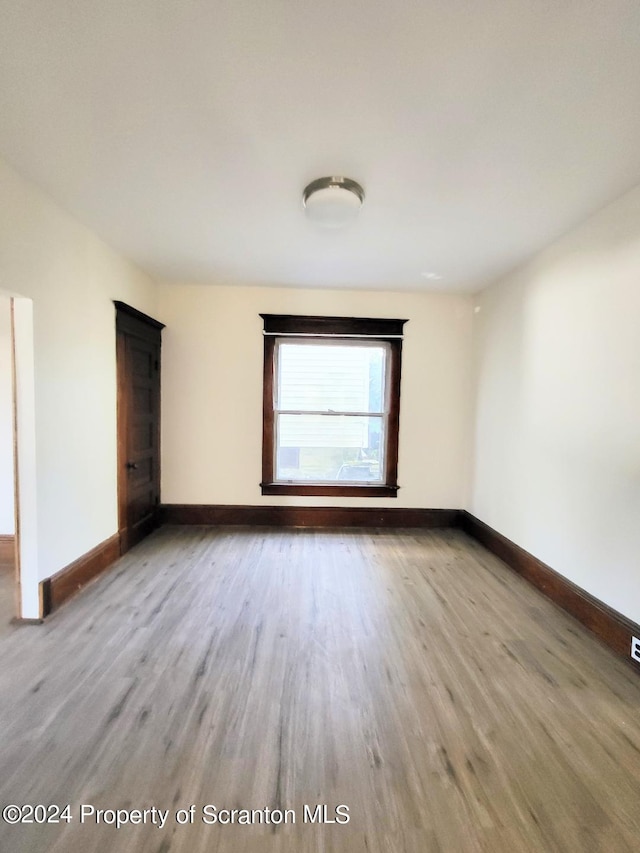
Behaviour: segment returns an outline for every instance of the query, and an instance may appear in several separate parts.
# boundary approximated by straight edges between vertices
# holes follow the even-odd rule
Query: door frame
[[[15,524],[15,574],[17,619],[26,622],[41,621],[43,614],[43,605],[39,580],[39,570],[37,520],[36,421],[35,394],[35,362],[33,302],[30,298],[6,294],[10,296],[11,310],[11,327],[13,406],[14,502]]]
[[[131,336],[158,344],[158,380],[160,375],[161,332],[165,325],[123,302],[114,300],[116,311],[116,354],[117,376],[117,465],[118,527],[121,555],[130,549],[138,540],[132,540],[129,533],[127,513],[128,501],[128,476],[127,472],[128,450],[127,442],[129,425],[128,399],[126,379],[126,337]],[[158,497],[160,493],[161,414],[160,401],[160,387],[158,387],[158,410],[156,440],[157,454],[157,465],[156,472]],[[152,528],[158,524],[158,511],[155,510]]]

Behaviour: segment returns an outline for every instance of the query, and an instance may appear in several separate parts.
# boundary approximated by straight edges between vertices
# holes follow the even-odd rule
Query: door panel
[[[116,303],[118,379],[118,463],[119,527],[122,552],[126,551],[156,527],[160,495],[160,335],[163,325],[120,303]]]

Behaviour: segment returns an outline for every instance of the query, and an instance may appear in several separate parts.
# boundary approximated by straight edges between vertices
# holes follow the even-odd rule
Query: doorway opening
[[[13,619],[39,620],[41,613],[39,593],[37,553],[36,503],[34,359],[33,318],[33,300],[0,292],[0,632],[5,632]]]
[[[12,300],[9,296],[0,295],[0,636],[17,612],[16,554],[15,482],[14,461],[14,374],[13,363]]]

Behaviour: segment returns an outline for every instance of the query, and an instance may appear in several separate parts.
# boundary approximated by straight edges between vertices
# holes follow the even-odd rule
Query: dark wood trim
[[[187,525],[242,525],[314,527],[324,528],[337,527],[360,527],[364,528],[387,527],[439,528],[456,526],[459,510],[439,509],[368,507],[302,507],[278,506],[167,504],[161,507],[162,522],[166,524]]]
[[[150,328],[160,331],[165,328],[164,324],[123,302],[115,300],[113,301],[117,314],[116,320],[118,328],[122,328],[122,330],[131,334],[135,334],[136,330]]]
[[[400,412],[401,369],[402,351],[402,340],[392,340],[390,344],[390,357],[388,386],[389,400],[389,410],[387,420],[387,441],[385,457],[385,484],[397,490]]]
[[[398,489],[398,468],[402,341],[402,329],[407,320],[391,320],[381,319],[259,314],[264,320],[265,335],[264,340],[263,384],[263,425],[261,494],[265,496],[285,495],[304,496],[363,497],[379,497],[396,498]],[[387,383],[388,405],[386,436],[384,482],[379,484],[337,483],[294,483],[274,482],[275,430],[274,399],[276,334],[282,332],[322,336],[319,331],[348,338],[349,334],[370,335],[371,339],[384,342],[389,349],[389,359]]]
[[[346,337],[350,335],[367,336],[382,339],[392,336],[402,336],[404,324],[409,320],[378,318],[337,317],[320,316],[269,314],[261,313],[264,323],[264,330],[268,335],[279,334],[293,334],[325,336],[333,336],[337,335]]]
[[[630,656],[632,636],[640,638],[640,626],[589,594],[525,550],[465,510],[459,513],[459,524],[461,528],[533,585],[556,604],[579,621],[615,652],[627,660],[639,672],[640,666]]]
[[[127,532],[127,484],[125,471],[127,459],[127,426],[129,417],[128,408],[128,396],[125,390],[126,386],[126,340],[125,333],[117,329],[116,334],[116,361],[117,383],[116,405],[117,419],[117,473],[118,525],[121,540]]]
[[[274,363],[275,337],[264,336],[263,390],[263,429],[262,452],[262,483],[268,483],[272,481],[274,476],[274,378],[275,365]]]
[[[41,582],[40,589],[43,617],[54,611],[92,580],[112,565],[120,556],[120,536],[116,534],[71,563],[51,577]]]
[[[269,496],[282,495],[307,496],[359,497],[393,497],[397,497],[398,487],[394,486],[364,484],[360,485],[354,484],[342,484],[338,481],[334,484],[311,484],[261,483],[261,494]]]
[[[138,525],[135,530],[124,528],[119,529],[118,534],[120,540],[121,556],[149,535],[160,526],[160,509],[158,504],[151,514],[146,518],[144,522]]]
[[[15,550],[16,540],[14,535],[0,535],[0,570],[7,571],[15,571]]]
[[[121,553],[124,553],[159,526],[157,506],[148,519],[134,531],[128,528],[128,476],[127,464],[129,460],[128,433],[131,414],[127,378],[127,340],[129,335],[157,346],[156,370],[160,376],[162,338],[161,334],[164,324],[122,302],[114,300],[116,312],[117,430],[117,473],[118,523]],[[155,434],[156,460],[154,475],[156,498],[159,505],[161,476],[161,389],[158,381],[156,405],[158,414]]]

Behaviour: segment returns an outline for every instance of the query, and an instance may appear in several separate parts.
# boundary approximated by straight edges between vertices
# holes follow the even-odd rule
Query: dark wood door
[[[157,527],[160,499],[160,364],[162,324],[120,302],[116,302],[117,362],[118,386],[118,473],[119,529],[122,554]]]

